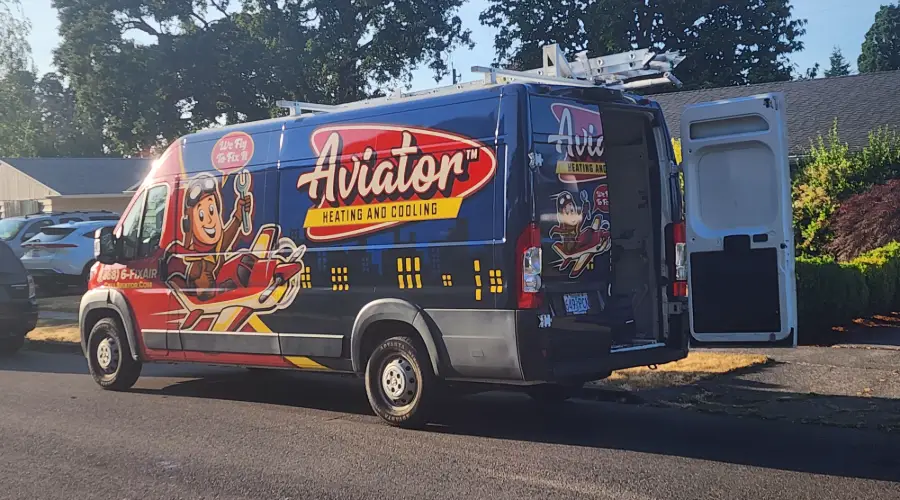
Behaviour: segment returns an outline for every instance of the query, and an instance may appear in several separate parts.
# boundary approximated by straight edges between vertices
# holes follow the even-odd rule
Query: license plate
[[[563,296],[566,313],[578,315],[585,314],[589,311],[590,307],[587,293],[581,293],[577,294],[567,294]]]

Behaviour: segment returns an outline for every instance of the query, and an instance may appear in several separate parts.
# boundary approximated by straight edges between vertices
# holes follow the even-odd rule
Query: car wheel
[[[16,353],[24,346],[25,336],[22,336],[17,336],[0,339],[0,356],[10,356]]]
[[[141,362],[133,359],[125,334],[119,322],[111,318],[104,318],[97,322],[92,329],[89,336],[87,354],[90,373],[97,384],[105,389],[114,390],[126,390],[132,387],[140,376],[142,366]]]
[[[370,405],[377,415],[391,425],[408,428],[416,428],[424,425],[433,400],[437,398],[438,381],[433,372],[425,347],[418,340],[408,337],[394,337],[384,341],[375,348],[368,360],[365,373],[365,386]]]
[[[543,404],[556,404],[561,403],[571,398],[575,395],[576,387],[558,384],[543,384],[529,387],[526,391],[529,396],[536,401]]]

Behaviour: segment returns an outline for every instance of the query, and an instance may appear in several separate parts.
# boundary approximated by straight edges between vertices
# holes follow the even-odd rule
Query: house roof
[[[120,194],[143,179],[151,168],[152,159],[93,158],[0,158],[0,160],[63,195],[97,195]]]
[[[868,144],[868,132],[886,125],[900,129],[900,70],[849,76],[797,81],[780,82],[659,94],[648,96],[659,103],[663,109],[672,136],[680,138],[680,118],[683,108],[689,104],[755,95],[770,92],[783,92],[786,97],[790,146],[791,154],[802,154],[809,150],[811,142],[820,135],[827,136],[837,119],[840,139],[857,151]]]

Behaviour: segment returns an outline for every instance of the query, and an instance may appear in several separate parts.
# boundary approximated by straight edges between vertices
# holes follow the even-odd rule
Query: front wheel
[[[133,359],[124,331],[118,322],[111,318],[104,318],[97,322],[92,329],[89,336],[87,354],[90,373],[97,384],[105,389],[122,391],[131,388],[136,382],[140,375],[142,367],[141,362]]]
[[[377,415],[391,425],[409,428],[420,427],[425,424],[432,401],[437,397],[438,382],[432,371],[428,355],[421,343],[410,337],[394,337],[384,341],[375,348],[367,363],[365,375],[366,392],[371,406]]]

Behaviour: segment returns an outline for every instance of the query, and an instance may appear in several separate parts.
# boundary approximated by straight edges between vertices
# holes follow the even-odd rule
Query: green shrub
[[[811,340],[837,326],[847,325],[857,318],[875,314],[891,312],[900,306],[900,243],[895,242],[864,254],[850,262],[840,263],[829,257],[797,257],[796,267],[799,332],[803,339]]]
[[[826,253],[825,248],[831,238],[830,219],[844,200],[868,190],[873,186],[900,177],[900,133],[885,126],[870,132],[867,146],[860,152],[851,152],[848,145],[840,140],[836,120],[831,132],[825,137],[820,136],[812,145],[808,157],[799,167],[795,173],[792,185],[794,220],[798,255],[818,255]]]
[[[827,257],[801,258],[797,260],[796,268],[799,332],[806,339],[812,338],[834,326],[844,325],[868,312],[869,290],[865,277],[857,266],[849,264],[841,264]]]
[[[837,210],[842,193],[852,192],[851,177],[857,177],[854,173],[855,167],[848,145],[840,141],[836,123],[827,138],[820,137],[811,147],[808,158],[799,168],[793,182],[793,207],[797,246],[800,254],[817,255],[821,253],[825,244],[829,241],[828,228],[828,219]]]
[[[868,252],[853,260],[851,264],[859,266],[863,271],[869,290],[869,314],[877,314],[891,312],[900,306],[900,267],[900,243],[893,242],[887,245]]]

